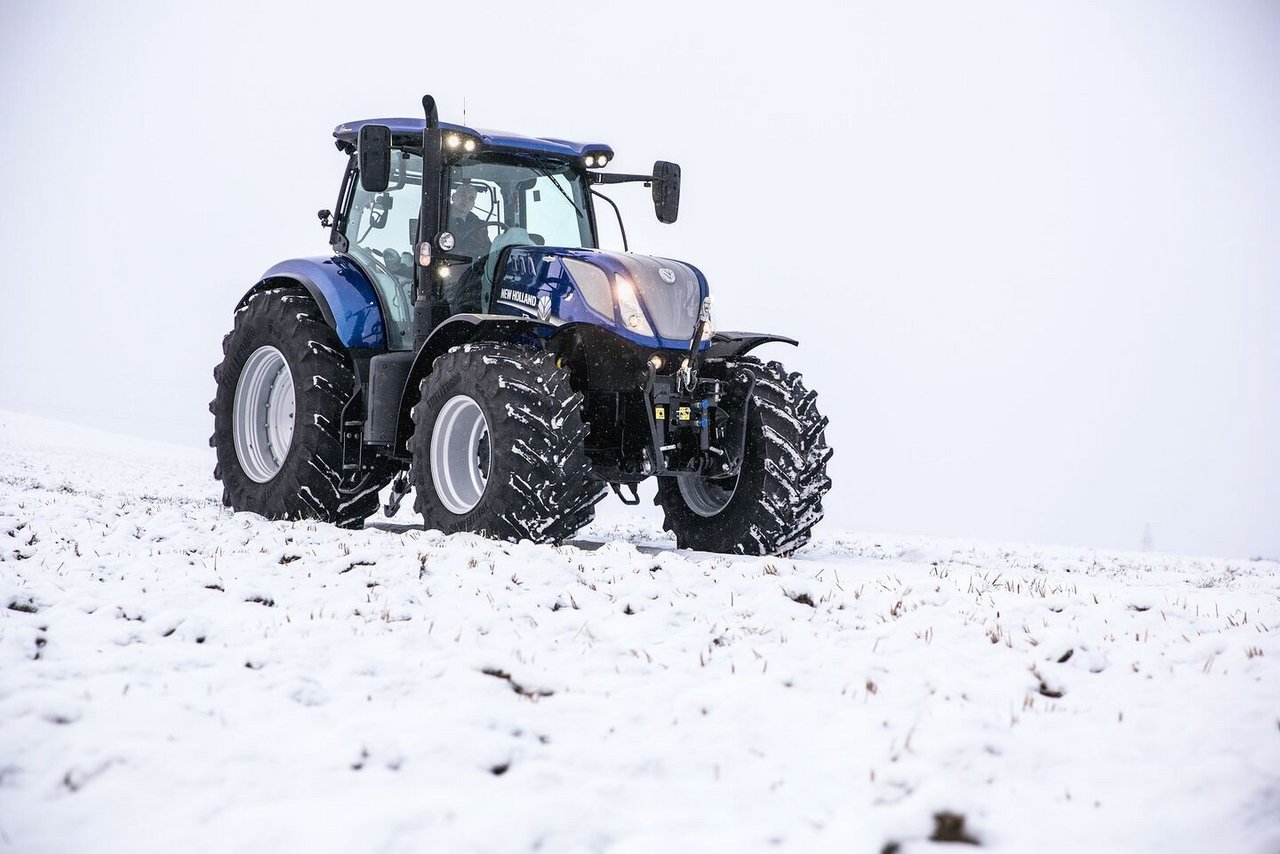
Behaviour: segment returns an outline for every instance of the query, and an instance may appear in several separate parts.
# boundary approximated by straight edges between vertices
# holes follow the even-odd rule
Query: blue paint
[[[610,146],[600,143],[581,143],[558,139],[529,137],[506,132],[471,128],[448,123],[440,123],[441,134],[452,132],[464,133],[476,137],[487,147],[540,153],[573,158],[581,157],[588,153],[606,153],[611,160],[614,153]],[[426,121],[422,118],[378,118],[345,123],[335,128],[333,135],[339,141],[355,144],[361,127],[368,125],[384,125],[390,128],[393,135],[423,135]]]
[[[306,285],[316,298],[325,300],[322,310],[327,308],[327,319],[331,319],[338,336],[346,347],[384,349],[386,345],[385,329],[381,307],[374,287],[354,263],[342,256],[293,259],[276,264],[263,274],[262,279],[277,278],[292,278]]]
[[[668,338],[644,335],[628,328],[623,321],[613,294],[613,282],[618,275],[635,279],[634,271],[628,270],[624,262],[634,263],[639,256],[588,249],[577,249],[531,246],[521,246],[510,249],[496,285],[494,300],[490,310],[494,314],[538,318],[540,300],[550,299],[550,322],[556,325],[577,322],[587,323],[605,328],[625,339],[648,348],[688,350],[689,338]],[[611,307],[609,315],[602,314],[590,305],[563,259],[577,259],[600,269],[608,275]],[[691,265],[681,264],[692,272],[697,280],[699,306],[708,293],[708,285],[702,273]],[[634,282],[641,304],[652,329],[657,329],[641,282]],[[502,299],[503,288],[513,292],[512,298]],[[705,349],[711,342],[700,342],[699,349]],[[696,309],[690,319],[691,327],[696,321]]]

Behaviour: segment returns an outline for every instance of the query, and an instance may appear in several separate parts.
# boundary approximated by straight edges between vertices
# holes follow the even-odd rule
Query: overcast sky
[[[3,282],[8,321],[0,343],[0,405],[193,445],[208,439],[212,373],[237,298],[276,260],[328,252],[314,211],[333,204],[343,162],[330,141],[334,125],[358,117],[418,114],[421,94],[434,93],[446,118],[501,130],[612,143],[620,171],[640,171],[659,158],[681,162],[685,179],[680,222],[661,227],[639,188],[619,189],[633,250],[688,260],[712,281],[718,325],[794,335],[802,348],[769,350],[819,389],[835,453],[828,527],[1137,549],[1148,524],[1157,550],[1280,558],[1280,5],[1273,2],[786,3],[760,11],[704,11],[692,3],[84,4],[10,1],[0,4]]]

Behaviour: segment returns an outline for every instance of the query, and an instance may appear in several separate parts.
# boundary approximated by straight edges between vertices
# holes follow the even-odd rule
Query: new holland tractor
[[[651,175],[604,172],[615,156],[610,146],[492,132],[439,122],[435,102],[427,95],[422,119],[375,119],[342,124],[333,131],[337,148],[348,157],[335,209],[318,213],[330,236],[331,256],[287,260],[268,269],[240,301],[217,368],[213,437],[225,505],[274,519],[313,519],[357,527],[378,509],[380,492],[390,483],[385,511],[391,516],[409,491],[428,528],[540,543],[563,541],[589,522],[610,486],[629,505],[638,501],[637,483],[657,476],[657,502],[680,548],[752,554],[787,554],[807,542],[829,487],[824,419],[799,375],[746,354],[765,342],[797,343],[779,335],[713,331],[707,280],[697,268],[677,260],[599,249],[597,223],[601,200],[613,208],[627,250],[620,212],[598,187],[632,181],[650,186],[658,220],[676,221],[682,174],[677,164],[657,161]]]

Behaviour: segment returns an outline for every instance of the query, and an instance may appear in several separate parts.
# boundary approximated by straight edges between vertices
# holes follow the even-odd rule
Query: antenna
[[[467,126],[466,111],[466,99],[464,95],[463,100],[463,127]]]

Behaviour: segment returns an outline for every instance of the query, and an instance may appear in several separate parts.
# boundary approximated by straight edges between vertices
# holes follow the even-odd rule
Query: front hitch
[[[645,454],[644,474],[675,475],[731,476],[738,473],[745,451],[747,409],[756,381],[752,372],[743,371],[732,379],[733,388],[726,389],[726,381],[717,379],[701,380],[694,374],[691,382],[679,372],[673,376],[660,376],[650,367],[644,390],[653,455]],[[725,398],[737,402],[740,394],[742,410],[723,416]]]

